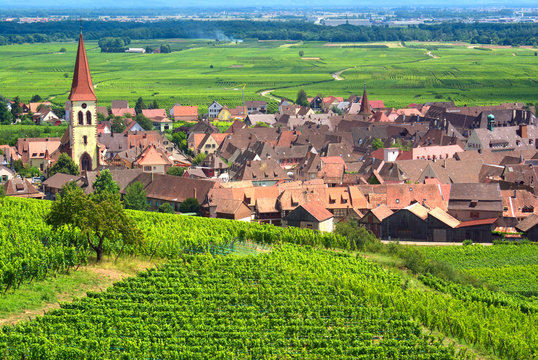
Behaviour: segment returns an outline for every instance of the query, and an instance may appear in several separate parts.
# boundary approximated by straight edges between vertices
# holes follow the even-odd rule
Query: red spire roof
[[[80,34],[79,43],[73,78],[71,92],[69,96],[69,100],[74,101],[96,101],[97,99],[94,92],[90,73],[82,34]]]
[[[370,107],[367,96],[366,87],[366,85],[365,84],[363,96],[361,100],[361,105],[360,109],[359,114],[370,114],[372,113]]]

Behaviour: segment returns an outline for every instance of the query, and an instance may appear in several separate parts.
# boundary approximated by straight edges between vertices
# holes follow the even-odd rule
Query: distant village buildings
[[[267,101],[254,100],[235,107],[212,101],[204,114],[198,106],[175,105],[168,109],[141,109],[142,115],[150,120],[153,129],[147,131],[137,121],[136,112],[125,99],[112,101],[110,108],[98,105],[81,34],[69,98],[64,119],[59,118],[47,102],[24,105],[36,124],[68,122],[69,126],[62,138],[19,138],[15,146],[0,145],[0,184],[10,196],[54,199],[64,184],[73,181],[89,194],[99,171],[108,168],[123,193],[128,185],[136,181],[143,184],[152,210],[167,202],[178,212],[182,202],[193,197],[201,204],[201,216],[332,231],[339,222],[353,219],[381,239],[400,240],[458,242],[468,239],[478,242],[490,242],[501,234],[508,237],[538,240],[538,128],[534,111],[523,104],[511,103],[494,106],[457,106],[452,102],[413,103],[401,109],[387,108],[382,100],[369,98],[366,86],[361,96],[316,96],[308,99],[308,106],[296,105],[285,99],[278,104],[278,113],[270,113]],[[55,174],[44,181],[39,190],[31,180],[17,177],[13,165],[16,160],[37,168],[46,175],[62,153],[68,154],[82,170],[80,175]],[[175,166],[185,169],[181,177],[166,174]],[[122,118],[124,128],[115,131],[115,117]]]

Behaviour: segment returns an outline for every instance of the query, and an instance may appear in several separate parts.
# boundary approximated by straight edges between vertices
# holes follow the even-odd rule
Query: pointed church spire
[[[84,44],[82,33],[81,32],[79,39],[79,43],[73,78],[72,83],[71,92],[69,96],[69,101],[96,101],[97,99],[94,92],[90,73],[86,54]]]
[[[367,96],[366,85],[365,83],[364,88],[364,92],[361,101],[361,105],[360,109],[359,114],[370,114],[372,113],[370,107]]]

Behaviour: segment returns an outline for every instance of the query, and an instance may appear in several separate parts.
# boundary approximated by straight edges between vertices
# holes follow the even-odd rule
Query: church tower
[[[81,171],[89,171],[97,169],[99,156],[97,140],[97,99],[94,92],[85,49],[82,33],[79,38],[78,48],[71,90],[69,97],[70,124],[69,127],[69,144],[70,154],[75,163],[79,166]]]

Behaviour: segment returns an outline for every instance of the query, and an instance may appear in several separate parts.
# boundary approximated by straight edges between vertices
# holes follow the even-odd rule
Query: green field
[[[485,282],[490,285],[509,293],[531,296],[538,296],[538,245],[511,245],[487,247],[476,245],[471,246],[424,247],[419,248],[427,257],[438,262],[447,264],[453,268]]]
[[[128,99],[133,107],[137,97],[142,96],[147,103],[156,99],[160,106],[168,108],[175,103],[186,105],[199,105],[202,112],[213,99],[233,107],[241,104],[241,92],[232,90],[246,82],[245,99],[264,99],[258,93],[263,90],[271,89],[275,95],[295,99],[298,90],[303,87],[310,97],[318,94],[348,97],[352,93],[361,94],[364,83],[368,84],[370,99],[382,99],[387,106],[402,107],[412,102],[443,101],[453,100],[460,105],[482,105],[516,101],[534,103],[538,102],[538,57],[534,56],[535,49],[512,48],[487,51],[460,46],[433,47],[431,57],[426,48],[432,44],[407,44],[411,48],[404,48],[398,43],[387,43],[389,48],[376,48],[341,46],[328,46],[324,43],[275,41],[216,44],[208,40],[166,40],[176,51],[170,54],[147,54],[101,53],[95,42],[85,42],[97,96],[101,104],[109,105],[111,100]],[[36,93],[61,105],[66,99],[69,92],[77,44],[73,42],[0,46],[0,94],[9,97],[19,96],[26,101]],[[159,41],[132,41],[131,47],[157,46]],[[331,74],[343,70],[340,81],[334,80]],[[303,57],[299,57],[299,51],[304,51]],[[65,53],[58,52],[63,46]]]

